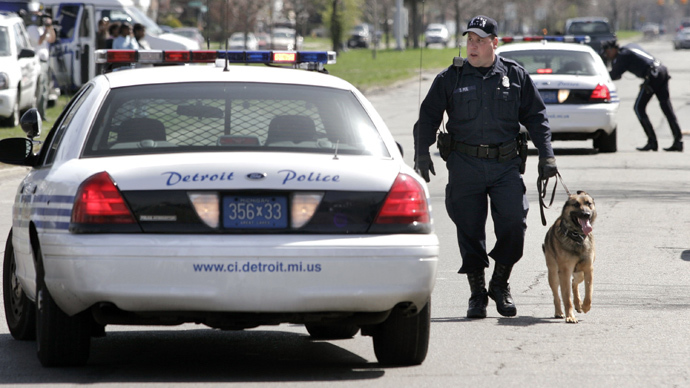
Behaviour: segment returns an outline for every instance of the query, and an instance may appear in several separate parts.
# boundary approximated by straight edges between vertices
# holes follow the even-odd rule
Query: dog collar
[[[569,238],[579,244],[583,243],[586,237],[584,233],[580,233],[567,229],[562,221],[559,226],[560,231],[562,232],[565,237]]]

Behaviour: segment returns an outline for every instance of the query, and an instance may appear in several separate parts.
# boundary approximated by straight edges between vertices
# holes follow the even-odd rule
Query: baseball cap
[[[480,15],[471,19],[468,24],[467,29],[463,34],[464,35],[470,32],[472,32],[478,35],[483,38],[492,35],[498,36],[497,28],[497,24],[495,20],[486,16]]]
[[[618,44],[615,38],[610,40],[604,41],[601,44],[602,51],[610,48],[619,48]]]

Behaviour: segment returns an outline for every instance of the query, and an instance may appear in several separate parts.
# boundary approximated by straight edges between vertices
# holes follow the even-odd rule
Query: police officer
[[[664,148],[665,151],[683,151],[682,133],[671,103],[668,82],[670,78],[666,67],[636,44],[627,45],[621,48],[614,39],[603,43],[602,47],[606,58],[612,61],[610,75],[613,80],[619,80],[624,72],[629,71],[638,77],[644,80],[634,106],[635,112],[648,138],[647,144],[636,149],[642,151],[658,151],[658,142],[651,122],[646,112],[646,107],[653,95],[657,96],[661,108],[669,123],[674,139],[673,144],[668,148]]]
[[[556,176],[557,169],[551,142],[551,133],[543,101],[528,73],[515,62],[496,55],[494,50],[498,47],[497,25],[494,19],[486,16],[475,16],[469,23],[467,29],[467,57],[462,66],[451,66],[438,74],[421,106],[419,119],[414,128],[415,154],[415,169],[429,183],[429,172],[435,175],[429,149],[434,142],[445,111],[448,115],[447,131],[452,135],[452,151],[445,162],[449,172],[449,179],[446,189],[446,208],[457,229],[457,235],[462,261],[459,273],[467,274],[471,292],[467,314],[467,318],[485,318],[489,296],[495,301],[499,313],[504,316],[515,316],[517,311],[510,293],[509,279],[513,266],[522,256],[526,226],[526,218],[529,207],[520,170],[521,159],[518,155],[516,140],[522,123],[527,129],[540,157],[538,166],[540,178]],[[497,242],[487,256],[485,230],[489,195],[491,210]],[[484,271],[489,265],[489,255],[496,262],[487,293]]]

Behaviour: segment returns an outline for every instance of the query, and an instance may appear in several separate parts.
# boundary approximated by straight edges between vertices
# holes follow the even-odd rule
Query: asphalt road
[[[87,367],[70,369],[43,369],[35,356],[35,343],[13,341],[3,320],[0,316],[0,384],[30,386],[69,385],[150,386],[204,386],[239,385],[295,387],[300,386],[415,387],[475,386],[480,387],[548,387],[568,385],[591,387],[690,387],[690,273],[690,148],[685,153],[639,152],[634,148],[643,145],[646,139],[632,109],[640,81],[628,74],[617,83],[621,97],[617,154],[598,154],[591,151],[591,142],[554,142],[559,169],[570,191],[585,190],[594,197],[599,215],[593,229],[597,244],[592,311],[578,315],[579,324],[566,324],[563,319],[553,319],[553,307],[541,246],[547,227],[541,225],[536,190],[536,157],[529,157],[525,178],[530,206],[525,254],[514,270],[510,283],[518,310],[517,318],[501,318],[490,301],[488,319],[468,321],[465,317],[469,289],[465,277],[456,273],[460,263],[454,228],[445,211],[443,197],[447,174],[439,157],[434,158],[437,173],[430,184],[436,227],[442,246],[438,278],[433,295],[431,341],[428,357],[420,367],[382,368],[376,363],[370,338],[357,335],[354,339],[338,341],[311,341],[302,326],[290,325],[258,328],[241,332],[221,332],[194,325],[175,327],[108,327],[107,338],[92,340],[92,356]],[[406,151],[405,159],[412,164],[412,128],[419,104],[435,75],[423,74],[420,78],[368,95]],[[663,61],[670,69],[672,100],[682,128],[690,131],[690,51],[673,51],[669,42],[646,42],[642,45]],[[0,231],[3,241],[10,227],[11,205],[22,170],[0,170]],[[654,98],[647,108],[663,148],[673,142],[666,122]],[[553,208],[545,212],[549,224],[555,220],[567,196],[560,187]],[[487,246],[492,246],[492,226],[489,218]]]

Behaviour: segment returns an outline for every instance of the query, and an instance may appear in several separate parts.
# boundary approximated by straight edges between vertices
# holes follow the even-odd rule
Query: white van
[[[97,74],[96,66],[94,62],[94,52],[96,48],[96,37],[98,21],[104,17],[108,17],[111,22],[122,22],[126,21],[133,25],[138,22],[146,27],[146,40],[150,45],[152,49],[175,50],[194,50],[200,48],[198,42],[172,33],[164,33],[159,26],[129,0],[77,0],[69,2],[65,0],[40,0],[46,9],[51,9],[54,20],[53,24],[57,27],[57,40],[51,47],[51,65],[59,86],[64,91],[74,91],[87,82]]]

